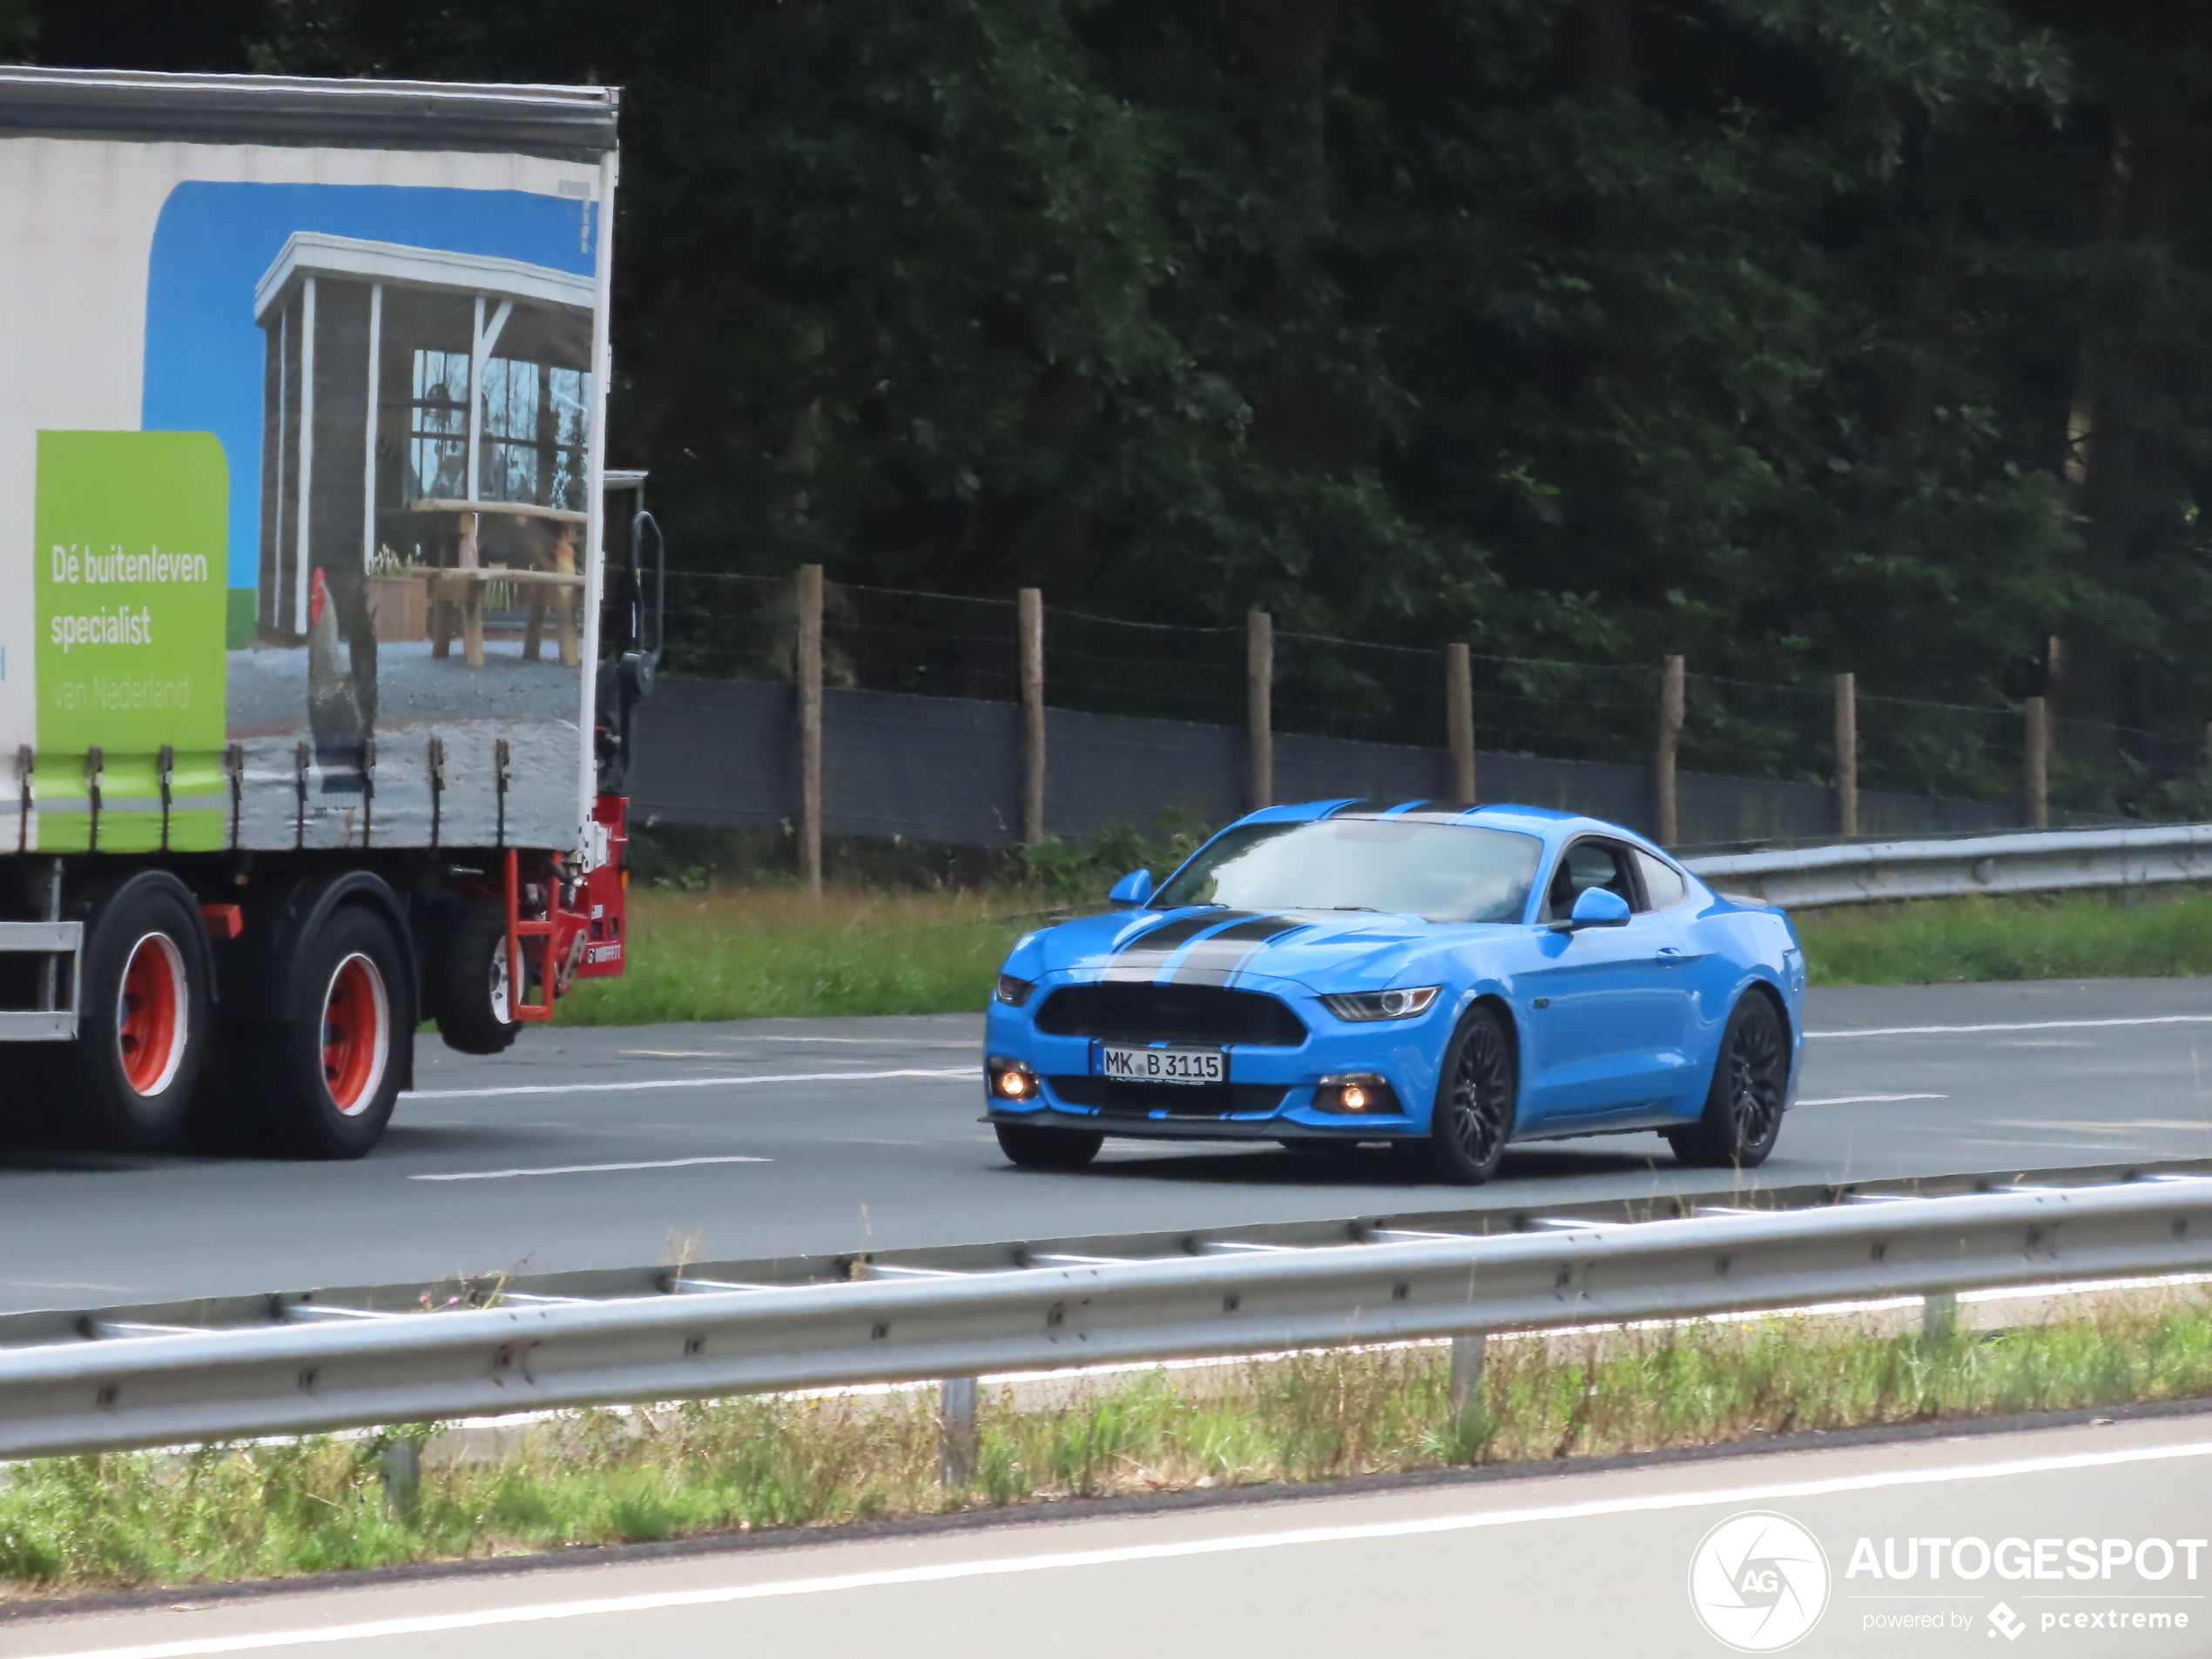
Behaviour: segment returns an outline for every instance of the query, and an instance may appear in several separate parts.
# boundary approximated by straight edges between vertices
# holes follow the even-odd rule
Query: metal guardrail
[[[2212,880],[2212,824],[2146,826],[2116,829],[2028,832],[1939,840],[1863,843],[1686,859],[1685,865],[1711,887],[1786,907],[1811,907],[1920,898],[2134,887]]]
[[[1613,1223],[1534,1216],[1519,1232],[1475,1236],[1377,1225],[1353,1242],[1301,1247],[1218,1237],[1176,1258],[1130,1259],[1037,1250],[1024,1265],[969,1272],[868,1263],[846,1282],[750,1285],[672,1275],[658,1294],[596,1301],[522,1294],[496,1307],[415,1315],[318,1307],[314,1322],[202,1332],[116,1321],[84,1332],[109,1339],[0,1350],[0,1457],[83,1452],[575,1406],[1262,1352],[1790,1306],[1858,1298],[2185,1271],[2212,1266],[2212,1176],[2160,1174],[2105,1187],[2028,1187],[1929,1198],[1854,1195],[1822,1208],[1790,1211],[1703,1210],[1684,1218]]]

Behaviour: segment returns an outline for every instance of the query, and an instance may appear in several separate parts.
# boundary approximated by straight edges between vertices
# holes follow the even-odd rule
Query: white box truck
[[[58,1127],[114,1149],[206,1141],[314,1157],[357,1157],[373,1147],[410,1076],[419,1022],[469,1052],[501,1050],[578,977],[621,972],[624,956],[623,778],[631,714],[658,653],[644,610],[642,478],[603,473],[617,95],[611,90],[0,69],[0,1119]]]

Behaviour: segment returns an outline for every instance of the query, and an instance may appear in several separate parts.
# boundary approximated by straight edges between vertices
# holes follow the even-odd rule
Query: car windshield
[[[1213,903],[1248,910],[1320,909],[1372,910],[1453,922],[1512,922],[1522,920],[1542,844],[1533,836],[1483,827],[1402,819],[1339,819],[1247,825],[1227,831],[1200,850],[1150,900],[1158,908]]]

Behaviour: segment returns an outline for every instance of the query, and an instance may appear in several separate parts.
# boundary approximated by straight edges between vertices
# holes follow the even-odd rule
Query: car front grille
[[[1237,1114],[1265,1114],[1277,1110],[1287,1091],[1282,1084],[1184,1085],[1120,1082],[1092,1075],[1054,1076],[1046,1079],[1055,1095],[1067,1105],[1097,1109],[1104,1116],[1142,1117],[1161,1109],[1176,1117],[1219,1117]]]
[[[1050,992],[1035,1015],[1037,1029],[1047,1034],[1145,1042],[1173,1041],[1207,1044],[1294,1048],[1304,1044],[1309,1030],[1287,1004],[1267,994],[1209,986],[1136,983],[1100,983],[1058,987]]]

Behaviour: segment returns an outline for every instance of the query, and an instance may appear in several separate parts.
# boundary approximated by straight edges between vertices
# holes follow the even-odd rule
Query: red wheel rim
[[[332,1102],[341,1114],[350,1116],[365,1110],[376,1096],[383,1076],[389,1049],[389,1008],[381,975],[371,958],[358,953],[345,957],[334,972],[325,995],[322,1024],[322,1061],[324,1082]]]
[[[118,995],[116,1026],[118,1061],[128,1084],[142,1097],[162,1092],[173,1080],[184,1057],[188,1029],[188,996],[181,954],[172,939],[158,932],[145,934],[134,945],[126,961]]]

